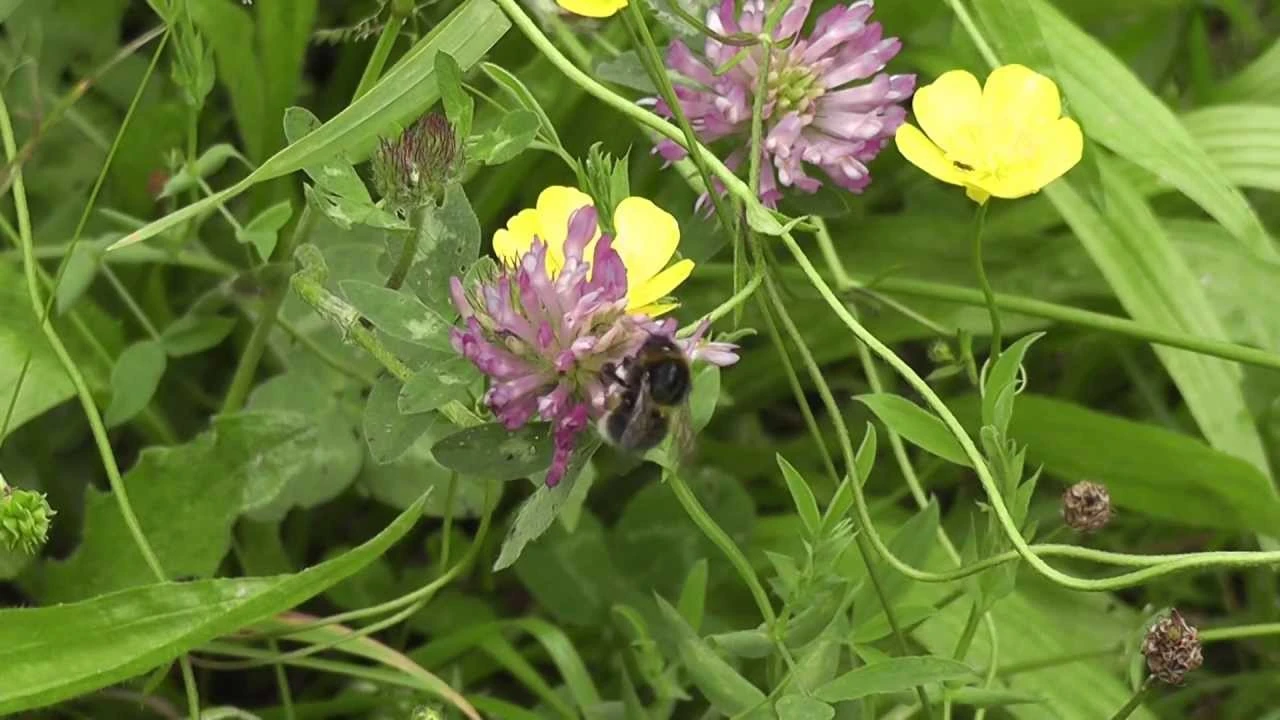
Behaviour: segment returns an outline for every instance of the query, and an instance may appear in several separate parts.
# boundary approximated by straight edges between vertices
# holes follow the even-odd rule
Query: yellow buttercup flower
[[[1022,65],[1005,65],[993,71],[982,88],[972,74],[960,70],[947,72],[916,92],[912,107],[920,128],[905,123],[896,131],[895,142],[904,158],[941,181],[965,187],[968,197],[981,205],[991,196],[1011,199],[1033,194],[1068,171],[1082,159],[1083,137],[1078,123],[1062,115],[1059,87],[1050,79]]]
[[[627,0],[557,0],[557,4],[565,10],[571,13],[591,18],[608,18],[629,4]]]
[[[674,309],[678,304],[659,302],[688,278],[694,267],[693,260],[683,259],[667,267],[679,244],[680,230],[675,218],[647,199],[633,196],[620,201],[613,213],[615,233],[612,244],[627,270],[628,311],[657,316]],[[494,251],[505,264],[514,267],[531,247],[535,236],[548,244],[547,265],[553,276],[564,264],[564,248],[570,216],[578,209],[594,205],[592,198],[576,188],[551,185],[540,193],[535,207],[520,211],[508,221],[506,228],[498,230],[493,237]],[[594,239],[585,252],[585,258],[593,257]]]

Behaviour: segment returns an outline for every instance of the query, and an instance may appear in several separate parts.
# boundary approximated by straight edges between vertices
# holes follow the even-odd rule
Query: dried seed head
[[[44,494],[26,490],[15,490],[0,482],[0,543],[10,550],[21,548],[24,553],[35,554],[46,541],[51,517],[56,514],[50,507]]]
[[[1147,632],[1142,647],[1142,653],[1146,657],[1148,669],[1154,677],[1168,684],[1175,685],[1181,684],[1187,673],[1200,667],[1203,662],[1202,650],[1197,629],[1188,623],[1175,608],[1169,616],[1159,619]]]
[[[1063,518],[1068,526],[1078,531],[1089,532],[1099,530],[1108,524],[1112,515],[1111,501],[1108,490],[1104,485],[1089,481],[1080,481],[1068,488],[1063,494],[1062,509]]]
[[[461,143],[454,128],[443,115],[434,112],[421,117],[394,140],[381,139],[372,159],[374,183],[381,196],[396,209],[408,209],[430,203],[443,194],[445,186],[457,176],[462,165]]]

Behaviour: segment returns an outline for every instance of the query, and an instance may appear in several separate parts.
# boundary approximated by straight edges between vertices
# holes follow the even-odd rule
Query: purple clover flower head
[[[800,35],[813,0],[793,0],[772,32],[774,43],[769,64],[764,101],[760,199],[767,206],[775,208],[785,186],[813,194],[823,183],[806,172],[806,165],[819,167],[835,184],[857,194],[872,181],[867,163],[874,159],[905,120],[906,110],[899,104],[913,94],[916,75],[889,75],[882,70],[902,47],[898,38],[884,38],[881,23],[868,22],[874,8],[873,0],[835,6],[820,16],[808,38]],[[673,74],[676,96],[702,143],[734,138],[740,143],[724,161],[733,169],[746,166],[752,111],[766,49],[762,44],[748,48],[745,59],[719,77],[713,71],[723,66],[742,49],[708,38],[700,56],[679,40],[671,42],[666,61]],[[745,0],[741,12],[735,12],[735,0],[724,0],[707,14],[707,25],[723,35],[763,32],[767,11],[765,0]],[[662,140],[655,150],[670,162],[682,158],[686,151],[672,140]],[[671,118],[670,108],[661,98],[653,102],[658,113]]]
[[[592,244],[599,227],[596,209],[588,205],[571,214],[563,248],[563,264],[554,269],[548,264],[549,245],[537,236],[528,251],[506,261],[496,276],[467,289],[457,277],[451,279],[451,293],[464,325],[451,330],[451,345],[491,379],[484,400],[502,424],[513,431],[537,417],[553,424],[554,455],[545,483],[555,487],[565,474],[579,434],[606,411],[606,390],[601,375],[604,366],[634,354],[651,334],[674,337],[675,319],[656,320],[648,315],[628,310],[627,268],[607,233]],[[704,361],[725,365],[737,359],[730,344],[703,341],[705,326],[681,346]]]

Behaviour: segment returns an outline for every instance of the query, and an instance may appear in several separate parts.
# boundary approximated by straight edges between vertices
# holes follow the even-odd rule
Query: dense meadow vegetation
[[[1280,100],[1280,5],[1251,0],[0,0],[0,716],[26,718],[469,720],[1229,718],[1280,720]]]

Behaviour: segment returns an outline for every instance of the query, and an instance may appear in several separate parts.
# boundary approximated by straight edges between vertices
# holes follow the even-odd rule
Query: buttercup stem
[[[975,214],[973,254],[974,267],[989,315],[991,327],[991,340],[990,359],[993,363],[999,356],[1002,350],[1002,328],[994,294],[986,273],[982,253],[982,236],[988,207],[988,203],[980,203]]]
[[[1142,703],[1151,688],[1151,679],[1149,676],[1142,685],[1126,703],[1115,714],[1111,716],[1111,720],[1123,720],[1131,715]]]

